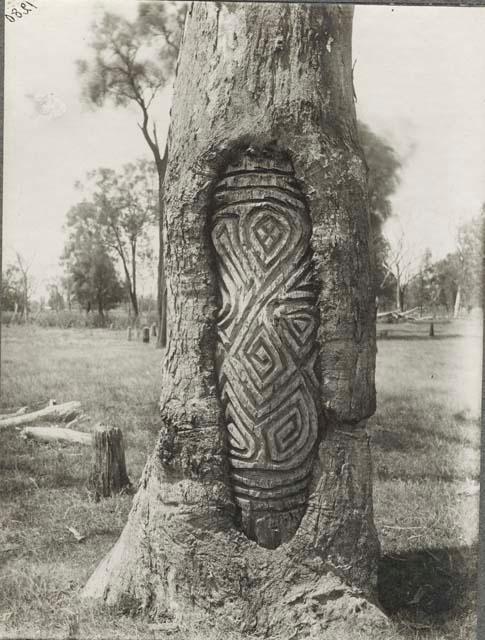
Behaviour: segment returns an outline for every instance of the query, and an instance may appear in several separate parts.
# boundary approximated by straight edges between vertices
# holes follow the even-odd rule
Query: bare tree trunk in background
[[[401,281],[401,277],[400,272],[398,267],[395,278],[396,276],[396,307],[399,312],[402,312],[403,308],[403,295]]]
[[[456,294],[454,305],[454,312],[453,316],[455,319],[458,318],[460,312],[461,304],[461,285],[459,285]]]
[[[374,604],[379,546],[373,521],[371,461],[365,422],[375,409],[375,311],[370,261],[365,165],[358,148],[351,76],[352,7],[275,3],[198,3],[193,4],[187,20],[175,89],[165,196],[165,259],[168,324],[167,346],[162,370],[161,431],[159,442],[145,468],[128,522],[118,542],[87,583],[84,595],[127,610],[172,615],[181,626],[196,628],[201,638],[205,624],[227,631],[296,638],[355,638],[366,628],[369,638],[385,617]]]
[[[405,307],[405,295],[406,285],[400,285],[398,291],[398,309],[400,312],[404,311]]]

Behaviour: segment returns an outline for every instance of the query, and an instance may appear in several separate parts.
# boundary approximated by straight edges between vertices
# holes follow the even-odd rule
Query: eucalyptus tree
[[[161,431],[157,445],[145,468],[126,528],[86,585],[84,595],[128,611],[173,617],[181,627],[198,628],[197,638],[210,626],[229,632],[269,637],[344,638],[362,637],[363,626],[373,635],[384,616],[374,605],[379,545],[373,521],[371,464],[366,422],[375,409],[375,306],[371,266],[366,167],[358,140],[352,85],[351,50],[352,6],[294,3],[230,3],[196,2],[188,13],[175,88],[165,193],[168,336],[161,381]]]
[[[107,103],[124,108],[132,104],[137,107],[140,118],[138,126],[153,158],[158,176],[159,261],[157,294],[160,329],[158,333],[160,345],[165,344],[166,330],[166,320],[164,300],[166,291],[163,256],[163,189],[167,160],[166,149],[161,148],[157,132],[156,120],[152,113],[153,102],[163,88],[170,85],[173,80],[186,9],[185,2],[140,3],[136,20],[129,20],[114,12],[105,12],[92,27],[91,47],[93,56],[89,59],[78,61],[78,69],[83,81],[83,96],[92,104],[101,107]]]

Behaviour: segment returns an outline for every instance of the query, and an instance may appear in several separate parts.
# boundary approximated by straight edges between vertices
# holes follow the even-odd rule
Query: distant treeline
[[[125,308],[111,309],[110,312],[101,316],[96,312],[87,312],[80,310],[67,310],[39,309],[26,317],[21,313],[13,311],[2,311],[1,318],[2,326],[19,325],[33,325],[48,328],[74,328],[78,329],[85,328],[106,328],[114,330],[124,330],[133,325],[133,316],[127,312]],[[140,312],[138,319],[138,326],[150,326],[157,321],[156,311],[147,312]]]

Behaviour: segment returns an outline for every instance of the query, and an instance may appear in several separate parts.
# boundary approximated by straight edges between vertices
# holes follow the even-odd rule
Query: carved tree
[[[172,615],[183,625],[189,621],[275,637],[314,637],[352,637],[353,630],[385,619],[373,602],[379,547],[373,520],[371,464],[365,420],[374,412],[375,314],[371,273],[365,167],[357,141],[351,74],[351,8],[301,3],[193,3],[186,25],[175,90],[165,200],[168,345],[163,363],[161,409],[163,424],[159,442],[144,471],[129,520],[117,544],[89,580],[83,594],[129,610]]]

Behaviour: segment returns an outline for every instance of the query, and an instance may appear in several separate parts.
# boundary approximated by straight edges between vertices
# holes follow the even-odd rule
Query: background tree
[[[459,261],[456,252],[450,253],[444,258],[435,262],[433,266],[439,283],[439,303],[444,309],[447,314],[453,311],[453,315],[457,317],[460,305],[459,280]]]
[[[5,268],[2,274],[2,309],[20,313],[24,320],[27,320],[31,304],[31,300],[35,287],[34,279],[31,273],[31,264],[18,252],[15,253],[15,262],[8,264]]]
[[[66,302],[67,308],[70,312],[72,310],[73,296],[74,296],[73,291],[73,285],[72,278],[71,274],[65,272],[61,279],[61,286],[64,293],[65,300]]]
[[[378,626],[383,616],[365,597],[374,593],[377,570],[378,542],[372,515],[372,478],[366,420],[374,412],[375,309],[369,250],[366,171],[357,140],[351,61],[352,6],[294,3],[193,3],[186,24],[175,89],[165,199],[168,330],[167,351],[162,365],[160,438],[145,468],[127,525],[117,543],[90,579],[84,593],[126,610],[174,616],[183,629],[188,620],[203,638],[207,621],[221,629],[271,637],[286,637],[289,629],[301,637],[362,637],[359,621]],[[219,357],[228,344],[234,346],[233,370],[249,371],[230,402],[238,402],[251,380],[257,387],[255,395],[272,402],[267,411],[290,407],[271,423],[273,434],[283,426],[280,445],[267,444],[277,469],[262,480],[256,493],[262,500],[253,517],[235,500],[247,490],[233,483],[232,455],[236,448],[246,453],[254,437],[257,475],[262,436],[242,435],[228,419],[227,405],[220,394]],[[296,491],[306,514],[274,510],[274,481],[284,482],[295,468],[300,475]],[[292,449],[290,467],[278,467],[276,446]],[[315,463],[293,459],[295,435]],[[235,317],[239,324],[227,339],[217,337]],[[311,388],[317,392],[302,403],[298,398]],[[288,496],[295,486],[284,483],[281,495]],[[235,279],[225,288],[221,281],[226,273]],[[265,308],[249,304],[254,296]]]
[[[2,287],[1,291],[2,309],[6,311],[14,311],[19,309],[22,311],[23,298],[20,284],[21,276],[18,266],[14,264],[7,264],[2,274]]]
[[[391,145],[375,133],[363,122],[358,122],[359,141],[363,150],[368,169],[368,192],[370,220],[375,262],[374,266],[376,295],[381,304],[385,304],[394,290],[385,264],[388,259],[390,248],[389,244],[383,234],[383,225],[392,216],[392,208],[391,197],[399,185],[400,177],[401,162]]]
[[[393,282],[395,294],[395,308],[399,311],[404,311],[405,307],[405,299],[406,291],[415,273],[415,261],[407,244],[404,233],[403,233],[389,245],[387,255],[383,262],[383,266],[388,276]]]
[[[408,300],[411,307],[418,307],[422,316],[424,311],[430,309],[437,301],[437,293],[439,284],[434,264],[432,260],[432,254],[430,249],[426,248],[420,261],[417,272],[411,279],[408,286]]]
[[[67,223],[69,234],[62,259],[66,271],[71,283],[73,295],[77,301],[87,312],[97,311],[100,323],[104,326],[105,320],[105,312],[113,307],[123,299],[123,288],[118,278],[114,264],[100,236],[98,227],[96,223],[96,208],[90,203],[83,202],[75,206],[68,212]]]
[[[155,121],[151,116],[150,109],[157,94],[164,87],[172,81],[186,12],[185,3],[177,2],[140,3],[137,20],[130,21],[116,14],[107,12],[93,25],[91,45],[94,55],[90,61],[83,60],[78,62],[78,68],[83,81],[83,93],[89,102],[99,107],[109,100],[116,106],[124,107],[130,104],[136,104],[142,117],[138,125],[154,159],[158,177],[159,259],[157,292],[160,329],[158,333],[160,346],[164,346],[166,337],[165,294],[165,281],[163,257],[163,187],[167,161],[166,150],[162,152],[160,148]]]
[[[456,265],[457,269],[457,296],[458,302],[455,303],[455,315],[458,314],[461,305],[469,310],[475,306],[482,306],[483,280],[483,269],[485,204],[479,215],[459,227],[457,237]]]
[[[78,184],[80,190],[91,193],[93,207],[89,210],[92,217],[91,223],[97,230],[100,239],[106,251],[114,253],[120,261],[133,311],[135,324],[138,319],[139,312],[137,286],[137,281],[140,265],[152,259],[153,248],[152,235],[157,218],[157,185],[152,163],[141,159],[135,164],[124,165],[120,171],[105,168],[101,168],[89,173],[85,185]]]
[[[47,305],[53,310],[57,312],[64,310],[65,306],[65,302],[64,297],[62,290],[62,285],[58,282],[52,282],[47,285],[48,296],[47,301]]]

